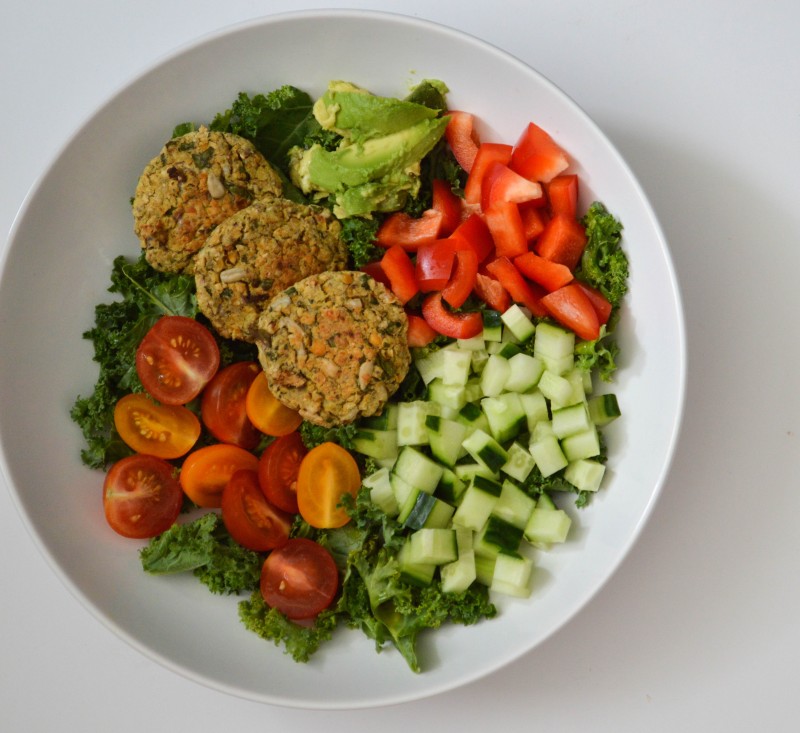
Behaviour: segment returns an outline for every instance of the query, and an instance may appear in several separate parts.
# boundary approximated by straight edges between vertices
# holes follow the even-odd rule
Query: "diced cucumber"
[[[457,504],[466,488],[468,481],[463,480],[452,470],[445,468],[435,494],[444,501],[453,505]]]
[[[510,374],[509,360],[497,354],[491,354],[488,359],[481,374],[481,387],[482,391],[485,396],[497,396],[502,393],[505,388],[506,382]]]
[[[523,529],[512,524],[494,514],[490,514],[485,523],[474,538],[474,550],[477,555],[484,555],[495,556],[501,551],[517,551],[523,536]]]
[[[367,417],[361,418],[358,424],[359,428],[363,428],[377,430],[397,430],[397,405],[391,402],[386,404],[384,408],[380,414]]]
[[[461,452],[463,442],[467,434],[467,426],[462,423],[439,416],[429,414],[426,419],[426,424],[429,434],[429,443],[432,456],[441,463],[450,467],[454,466]]]
[[[443,374],[441,378],[444,385],[458,385],[463,387],[466,383],[471,370],[471,354],[467,351],[460,349],[449,349],[443,350],[442,363]]]
[[[455,530],[446,528],[423,528],[411,534],[407,541],[408,548],[406,559],[410,562],[416,564],[428,564],[441,565],[455,561],[458,557],[458,550]]]
[[[489,588],[493,578],[496,560],[496,556],[483,556],[476,554],[474,558],[476,571],[476,581]]]
[[[489,469],[496,474],[508,460],[508,454],[496,440],[490,435],[482,430],[476,430],[464,440],[463,446],[472,457],[477,461],[483,464]]]
[[[485,464],[477,462],[471,463],[458,463],[453,469],[456,477],[467,485],[470,483],[475,476],[496,480],[499,474],[488,468]]]
[[[493,480],[480,476],[474,476],[463,495],[461,502],[455,512],[452,521],[454,526],[467,528],[478,531],[482,528],[488,518],[502,491],[501,484]]]
[[[536,464],[543,477],[547,477],[566,467],[569,461],[563,452],[558,440],[554,435],[541,437],[529,446],[530,453],[533,457]]]
[[[390,483],[397,502],[398,508],[404,505],[409,495],[416,489],[410,484],[392,472],[390,472]]]
[[[551,497],[547,492],[542,492],[539,496],[536,502],[536,507],[550,509],[554,510],[558,508]]]
[[[414,357],[414,364],[420,375],[423,381],[427,385],[434,379],[443,377],[442,358],[442,349],[429,352],[423,357]]]
[[[459,555],[460,555],[464,552],[474,549],[474,533],[470,528],[455,527],[457,544]]]
[[[440,569],[440,575],[443,593],[461,593],[467,590],[477,578],[475,551],[471,550],[466,550],[459,553],[458,559],[450,563],[442,565]]]
[[[552,421],[547,419],[538,421],[531,432],[531,444],[537,442],[543,438],[553,436],[551,437],[556,437],[552,427]]]
[[[497,353],[497,355],[509,360],[514,356],[520,354],[521,352],[520,346],[515,343],[505,343]]]
[[[490,431],[488,420],[479,405],[470,402],[462,407],[456,419],[464,424],[468,427],[468,435],[476,429],[480,429],[486,432]]]
[[[405,526],[415,530],[425,527],[430,528],[442,528],[447,527],[455,510],[453,506],[429,494],[418,489],[413,489],[400,510],[396,520]]]
[[[572,393],[572,384],[565,378],[553,372],[549,369],[545,369],[538,383],[538,388],[546,398],[560,405],[567,403]]]
[[[429,586],[433,579],[437,566],[432,563],[425,563],[412,561],[409,559],[410,553],[410,546],[407,541],[400,549],[397,556],[399,570],[401,579],[411,584],[423,587]]]
[[[522,393],[528,392],[536,387],[544,371],[544,364],[539,358],[523,353],[518,353],[509,358],[509,374],[506,380],[504,387],[507,391]]]
[[[382,467],[363,479],[363,486],[369,489],[370,495],[370,500],[384,512],[388,516],[392,517],[396,516],[399,510],[399,506],[392,487],[390,477],[390,472],[388,468]]]
[[[572,368],[562,376],[571,384],[572,388],[571,394],[563,405],[559,404],[553,405],[553,407],[561,407],[586,401],[586,393],[584,379],[585,370],[576,368]]]
[[[586,459],[595,457],[600,454],[600,444],[599,435],[597,429],[592,425],[586,430],[569,436],[561,440],[561,447],[564,455],[568,461],[575,461],[581,459]]]
[[[418,401],[398,403],[397,420],[397,438],[398,446],[415,445],[427,445],[428,433],[425,424],[425,418],[435,410],[431,403],[419,400]]]
[[[485,351],[485,341],[481,333],[479,335],[466,339],[459,339],[456,341],[458,348],[464,350],[472,352],[481,351]]]
[[[471,365],[473,373],[480,374],[488,360],[489,354],[487,350],[477,351],[471,352]]]
[[[396,459],[398,454],[397,431],[376,429],[358,428],[355,433],[352,440],[353,450],[370,457],[377,459]]]
[[[519,481],[524,481],[533,469],[535,465],[535,462],[529,450],[528,450],[518,443],[514,442],[509,447],[507,451],[508,455],[508,460],[501,468],[501,472]]]
[[[489,425],[491,435],[500,443],[504,443],[514,438],[527,428],[527,418],[521,401],[516,393],[504,393],[496,397],[486,397],[481,400],[481,408],[486,415]]]
[[[589,413],[593,423],[599,427],[603,427],[619,417],[621,413],[616,395],[612,393],[593,396],[588,401],[588,405]]]
[[[502,485],[501,493],[492,510],[492,515],[499,517],[518,528],[524,529],[536,504],[535,500],[512,482],[505,480]]]
[[[524,536],[527,541],[538,546],[548,547],[556,543],[562,543],[566,540],[571,524],[571,518],[564,510],[547,508],[537,505],[534,509],[524,531]]]
[[[417,488],[429,494],[433,494],[442,476],[443,467],[416,448],[409,446],[405,446],[401,450],[392,470],[394,474],[412,487]]]
[[[467,381],[464,392],[464,396],[467,403],[478,402],[483,397],[483,393],[479,377],[473,377]]]
[[[535,327],[530,318],[517,304],[513,304],[502,314],[501,318],[505,326],[515,337],[520,342],[525,342],[535,335]]]
[[[570,463],[566,468],[564,472],[564,478],[579,490],[583,491],[596,492],[600,487],[605,471],[605,465],[596,460],[588,459],[578,459]]]
[[[517,552],[510,552],[502,551],[496,556],[492,580],[490,586],[491,591],[511,596],[523,598],[529,597],[532,591],[532,579],[533,561]]]
[[[519,398],[526,416],[528,432],[532,433],[537,423],[550,420],[549,409],[546,399],[539,389],[537,389],[532,392],[519,394]]]
[[[566,357],[573,357],[575,345],[575,333],[547,321],[542,321],[536,327],[534,346],[534,355],[541,358],[560,359]]]
[[[557,358],[545,356],[540,356],[546,370],[556,375],[561,376],[565,375],[574,369],[574,356],[570,354],[566,356]]]
[[[589,415],[589,411],[584,401],[564,407],[554,409],[552,413],[552,426],[554,434],[560,439],[588,430],[592,425]]]
[[[428,399],[432,403],[452,408],[459,411],[466,403],[466,392],[464,384],[446,384],[441,378],[435,378],[428,386]]]
[[[503,331],[503,323],[500,312],[488,309],[483,311],[483,328],[482,337],[485,342],[501,342]]]
[[[487,342],[487,354],[491,356],[499,354],[503,349],[505,345],[502,341],[498,342]]]

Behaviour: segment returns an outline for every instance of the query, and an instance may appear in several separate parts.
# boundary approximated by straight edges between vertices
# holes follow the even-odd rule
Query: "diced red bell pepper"
[[[484,262],[494,249],[494,244],[491,233],[485,221],[479,214],[473,213],[463,222],[459,226],[455,231],[453,236],[463,238],[476,252],[478,256],[479,262]]]
[[[398,245],[394,245],[387,250],[381,260],[381,267],[390,283],[391,290],[404,305],[419,291],[415,276],[415,267],[405,249]]]
[[[552,261],[565,265],[571,270],[575,269],[582,255],[586,245],[586,235],[585,230],[581,223],[574,218],[562,214],[552,217],[537,240],[535,246],[536,252],[541,256]]]
[[[511,300],[510,296],[501,283],[497,280],[489,275],[478,272],[476,276],[476,280],[474,290],[476,296],[492,309],[501,313],[506,311],[511,306]]]
[[[483,319],[481,313],[476,311],[454,313],[445,307],[441,293],[434,293],[427,296],[422,304],[422,314],[427,323],[436,331],[441,334],[452,338],[461,339],[471,338],[481,333],[483,329]]]
[[[424,347],[431,343],[436,338],[437,333],[421,316],[414,314],[407,314],[408,322],[408,332],[407,339],[409,347]]]
[[[573,280],[573,274],[568,267],[541,257],[533,252],[528,252],[514,259],[514,264],[524,276],[542,286],[549,292],[559,289]]]
[[[562,325],[574,331],[576,335],[585,340],[591,341],[598,339],[600,332],[600,326],[595,309],[586,294],[577,283],[571,283],[545,296],[541,301],[551,316]]]
[[[467,204],[481,204],[481,192],[484,177],[494,163],[508,164],[511,158],[512,146],[499,143],[482,143],[479,147],[465,185],[464,198]]]
[[[575,218],[577,214],[577,203],[579,187],[579,180],[577,174],[562,174],[552,179],[546,186],[547,198],[549,202],[550,210],[553,215],[563,214],[563,215]]]
[[[530,242],[538,237],[544,231],[545,225],[549,218],[545,210],[538,201],[533,201],[524,203],[519,205],[519,209],[527,241]]]
[[[547,294],[538,284],[527,282],[512,261],[505,257],[499,257],[486,265],[488,272],[498,280],[508,292],[512,300],[523,305],[529,309],[533,315],[540,317],[546,316],[548,312],[541,303],[541,299]]]
[[[451,234],[458,226],[461,222],[462,212],[462,199],[452,191],[450,184],[443,180],[439,179],[434,179],[432,183],[432,209],[441,212],[442,218],[439,235],[441,237],[445,237]]]
[[[421,246],[437,239],[440,233],[443,217],[440,211],[428,209],[419,217],[413,217],[404,212],[397,212],[390,215],[386,218],[377,231],[376,238],[377,244],[387,248],[398,245],[409,251],[415,251]]]
[[[470,172],[480,143],[474,130],[474,115],[461,111],[448,111],[449,120],[445,132],[445,137],[458,164],[468,173]]]
[[[473,290],[478,272],[478,258],[473,249],[466,249],[455,252],[455,266],[450,280],[442,291],[442,297],[452,308],[460,308],[466,301]]]
[[[517,203],[497,201],[484,214],[485,220],[493,239],[497,256],[513,258],[529,251],[528,241]]]
[[[521,175],[531,180],[546,183],[565,170],[569,165],[569,159],[560,146],[556,144],[546,131],[531,122],[525,129],[514,147],[509,166]]]
[[[385,286],[391,288],[391,285],[389,279],[383,271],[380,261],[373,261],[375,262],[368,263],[360,268],[362,272],[364,272],[372,277],[372,278],[381,283]]]
[[[456,248],[450,239],[441,239],[432,243],[424,245],[417,250],[415,272],[417,284],[421,292],[439,291],[446,286],[450,279],[454,263]]]
[[[612,309],[612,305],[599,290],[579,280],[575,280],[575,284],[581,288],[587,296],[592,304],[597,314],[599,323],[603,325],[607,323],[610,317]]]
[[[483,179],[481,194],[481,207],[485,212],[497,202],[509,202],[518,204],[543,199],[544,195],[541,185],[522,176],[512,170],[507,165],[498,162],[491,165]]]

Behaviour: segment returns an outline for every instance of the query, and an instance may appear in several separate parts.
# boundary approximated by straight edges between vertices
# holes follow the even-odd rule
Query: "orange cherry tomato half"
[[[294,538],[268,555],[262,567],[260,586],[261,593],[267,605],[278,610],[291,620],[312,619],[331,604],[337,592],[339,583],[338,569],[330,553],[318,543],[305,538]]]
[[[355,497],[361,485],[361,478],[357,463],[349,452],[337,444],[330,442],[325,442],[312,449],[301,462],[297,482],[297,497],[299,512],[308,524],[317,528],[337,528],[345,525],[350,519],[345,509],[340,504],[344,495],[348,494]]]
[[[258,476],[261,489],[268,500],[278,508],[295,515],[299,511],[297,499],[297,482],[300,465],[308,450],[303,442],[299,433],[295,431],[285,436],[281,436],[268,445],[261,455],[259,462]]]
[[[247,415],[254,426],[263,433],[276,437],[286,435],[296,430],[302,422],[302,418],[299,413],[287,407],[276,398],[269,389],[265,373],[261,371],[255,378],[251,384],[247,394],[245,403]]]
[[[255,449],[261,439],[261,435],[247,416],[246,407],[246,399],[250,385],[262,370],[256,361],[234,363],[220,370],[204,389],[201,402],[201,413],[202,421],[215,438],[222,442],[234,444],[249,450]]]
[[[257,552],[269,551],[281,546],[288,540],[293,519],[292,515],[277,508],[268,501],[261,490],[256,472],[246,469],[235,471],[223,490],[221,500],[221,510],[223,522],[234,540],[244,547]]]
[[[192,447],[200,436],[201,427],[196,415],[187,408],[179,405],[159,405],[144,393],[134,393],[123,396],[115,405],[114,416],[115,426],[122,439],[127,445],[138,453],[151,455],[166,459],[173,459],[185,455]]]
[[[112,529],[119,534],[128,538],[141,539],[157,536],[171,527],[179,516],[183,502],[183,493],[174,473],[174,467],[163,459],[148,455],[136,454],[120,460],[113,465],[106,476],[103,487],[103,503],[106,520]]]
[[[220,354],[216,341],[208,328],[191,318],[180,316],[164,316],[155,323],[143,338],[137,350],[135,361],[136,369],[145,390],[162,404],[175,405],[186,404],[196,397],[217,371],[220,361]]]
[[[243,469],[258,471],[258,458],[247,450],[231,444],[215,444],[197,449],[186,458],[181,469],[179,480],[185,494],[198,506],[209,508],[220,508],[223,490],[235,472]]]

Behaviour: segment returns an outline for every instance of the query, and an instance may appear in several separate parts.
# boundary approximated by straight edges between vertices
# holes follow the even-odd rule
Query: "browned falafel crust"
[[[341,238],[341,225],[327,209],[297,203],[281,198],[271,198],[258,201],[239,211],[216,227],[195,257],[195,275],[198,307],[223,337],[249,341],[254,341],[257,320],[265,305],[277,294],[296,282],[310,275],[330,270],[342,270],[347,264],[347,248]]]
[[[134,231],[139,239],[147,260],[154,269],[165,272],[192,272],[194,256],[216,226],[236,212],[261,198],[281,195],[282,183],[277,173],[249,140],[233,134],[201,128],[166,142],[159,154],[148,163],[138,181],[133,202]]]
[[[281,402],[298,411],[305,420],[326,427],[350,423],[359,418],[379,413],[406,376],[411,360],[407,340],[408,321],[400,301],[383,285],[364,273],[355,271],[323,272],[305,278],[275,297],[259,317],[257,342],[260,360],[272,392]]]

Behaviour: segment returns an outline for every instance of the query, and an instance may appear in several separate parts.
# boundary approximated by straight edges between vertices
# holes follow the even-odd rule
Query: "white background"
[[[800,248],[800,6],[793,0],[611,0],[592,2],[406,0],[380,3],[351,3],[349,7],[391,10],[444,23],[502,47],[549,77],[589,113],[626,158],[653,204],[671,247],[685,304],[689,347],[689,378],[685,421],[673,467],[650,521],[627,561],[583,611],[542,646],[494,676],[455,692],[394,708],[330,713],[269,707],[211,691],[162,668],[118,640],[66,591],[34,546],[6,490],[0,487],[0,730],[147,731],[188,730],[381,731],[511,729],[554,731],[794,731],[800,679],[800,482],[797,471],[800,418],[798,299]],[[148,0],[126,3],[103,0],[5,0],[0,18],[0,242],[1,246],[28,190],[71,134],[108,96],[167,52],[223,26],[270,13],[311,7],[291,2]]]

